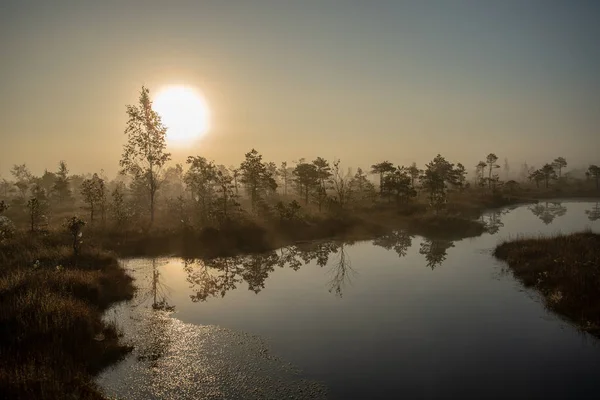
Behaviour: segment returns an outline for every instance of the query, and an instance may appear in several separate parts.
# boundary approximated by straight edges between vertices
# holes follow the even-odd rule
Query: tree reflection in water
[[[170,288],[159,280],[161,276],[156,258],[152,258],[152,270],[150,275],[149,273],[149,282],[140,284],[138,282],[138,291],[136,296],[138,299],[138,306],[143,304],[151,299],[152,303],[151,305],[154,310],[174,311],[174,306],[171,306],[168,302]]]
[[[547,225],[552,223],[556,217],[564,216],[567,212],[567,208],[563,206],[560,202],[549,202],[547,201],[543,203],[538,203],[530,207],[531,212],[541,220]]]
[[[383,235],[372,241],[373,245],[379,246],[384,248],[387,250],[393,250],[397,253],[399,257],[403,257],[407,254],[407,250],[411,247],[414,236],[409,234],[405,231],[401,230],[397,230],[387,234]]]
[[[194,292],[190,297],[193,302],[202,302],[214,297],[224,297],[228,291],[237,289],[239,284],[246,284],[249,290],[258,293],[265,288],[265,281],[276,267],[298,270],[303,266],[312,262],[321,267],[329,268],[330,279],[328,283],[329,292],[341,297],[347,284],[351,281],[356,272],[352,267],[345,248],[353,243],[331,240],[298,243],[265,253],[208,259],[184,259],[184,268],[187,281]],[[454,247],[454,242],[446,239],[423,238],[418,252],[425,256],[426,265],[433,270],[447,259],[447,249]],[[396,230],[372,240],[372,244],[396,252],[400,258],[406,256],[415,236],[403,230]],[[511,210],[498,211],[485,214],[482,218],[488,232],[494,234],[502,227],[501,216]]]
[[[501,217],[511,211],[508,209],[505,210],[494,210],[486,213],[481,216],[481,221],[484,225],[486,232],[492,235],[496,234],[505,224],[501,221]]]
[[[454,247],[453,241],[448,240],[434,239],[424,238],[420,245],[419,253],[424,255],[427,262],[427,266],[431,268],[432,270],[443,263],[446,259],[447,255],[447,250],[452,247]]]
[[[329,272],[331,276],[329,283],[329,291],[330,293],[334,292],[337,296],[342,297],[343,293],[343,289],[347,283],[351,283],[352,276],[356,274],[356,270],[352,269],[350,260],[345,249],[345,244],[341,244],[335,253],[337,254],[337,258],[330,263],[330,268]]]
[[[424,238],[420,245],[419,253],[425,256],[427,262],[427,266],[433,269],[445,261],[447,254],[447,249],[454,247],[453,241],[441,239]],[[379,246],[389,250],[393,250],[397,253],[399,257],[403,257],[407,255],[407,251],[412,245],[413,236],[402,230],[398,230],[387,234],[383,235],[372,241],[373,245]],[[491,216],[487,224],[495,223],[495,226],[499,226],[500,222],[498,215]]]
[[[587,215],[589,220],[593,222],[594,221],[600,220],[600,202],[596,202],[594,206],[589,210],[585,210],[585,214]]]
[[[211,259],[184,259],[184,269],[187,275],[187,279],[195,293],[190,296],[192,301],[197,302],[205,301],[211,297],[224,297],[229,290],[236,289],[238,284],[243,282],[247,284],[249,290],[259,293],[265,286],[266,279],[276,266],[283,268],[287,267],[297,270],[302,266],[314,261],[318,265],[322,267],[329,265],[331,277],[329,284],[329,291],[341,297],[345,286],[349,281],[354,272],[350,266],[350,261],[345,249],[348,244],[332,241],[303,243],[284,247],[278,250],[264,253]],[[333,262],[329,263],[331,254],[336,254],[337,258]]]
[[[151,265],[152,269],[151,274],[148,274],[149,282],[138,282],[138,290],[136,294],[136,299],[135,306],[138,307],[151,300],[151,311],[143,318],[139,328],[141,331],[139,337],[144,338],[137,346],[138,355],[137,356],[138,361],[144,361],[149,363],[148,366],[153,369],[158,366],[158,361],[169,348],[171,341],[170,336],[167,334],[171,320],[164,311],[172,312],[176,308],[168,303],[170,288],[160,280],[161,276],[159,269],[159,264],[154,257]]]

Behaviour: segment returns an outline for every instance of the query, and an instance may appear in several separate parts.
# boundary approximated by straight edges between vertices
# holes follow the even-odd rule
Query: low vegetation
[[[525,238],[500,244],[495,250],[495,256],[506,261],[514,274],[525,286],[536,288],[544,297],[547,307],[570,320],[583,330],[600,337],[600,260],[600,234],[587,232],[568,235],[562,235],[546,238]]]
[[[87,246],[82,246],[79,254],[75,256],[69,234],[18,234],[10,239],[0,242],[0,342],[0,392],[4,398],[49,399],[99,399],[103,398],[90,378],[104,367],[122,357],[130,349],[118,343],[118,332],[115,326],[102,322],[102,312],[113,303],[131,298],[133,293],[131,278],[125,274],[113,254]]]

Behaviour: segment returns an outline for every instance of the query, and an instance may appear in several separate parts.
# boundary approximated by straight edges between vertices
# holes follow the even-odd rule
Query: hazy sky
[[[202,155],[226,165],[237,163],[252,146],[272,161],[340,157],[346,165],[365,167],[384,158],[399,164],[424,163],[440,152],[452,161],[465,163],[469,170],[490,151],[510,160],[514,171],[524,159],[536,165],[560,155],[577,164],[598,163],[600,144],[600,1],[505,0],[499,1],[288,0],[140,1],[110,0],[0,0],[0,174],[6,177],[11,164],[27,162],[36,174],[47,168],[54,170],[59,160],[65,158],[73,172],[92,172],[104,168],[108,174],[116,173],[125,135],[125,104],[134,103],[143,83],[155,92],[169,84],[190,84],[203,92],[211,108],[213,129],[197,146],[173,152],[177,162],[189,155]]]

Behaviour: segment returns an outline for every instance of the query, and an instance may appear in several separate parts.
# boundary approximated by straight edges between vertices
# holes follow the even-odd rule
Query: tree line
[[[510,167],[506,158],[504,164],[505,180],[500,180],[498,158],[493,152],[474,166],[474,178],[468,182],[466,167],[460,163],[454,164],[439,154],[421,169],[414,162],[410,166],[396,165],[386,160],[373,164],[368,171],[358,168],[354,172],[343,168],[340,159],[329,161],[320,156],[310,161],[301,158],[292,164],[267,162],[255,148],[247,152],[239,166],[226,167],[199,155],[187,157],[185,165],[167,166],[172,157],[166,150],[166,128],[153,108],[148,89],[142,88],[137,104],[125,107],[128,117],[125,132],[127,138],[120,161],[119,177],[109,181],[102,171],[87,176],[71,175],[65,161],[59,161],[56,172],[45,171],[41,177],[34,177],[25,164],[15,165],[11,168],[12,182],[4,178],[0,183],[0,214],[11,208],[26,213],[29,229],[34,230],[44,226],[49,209],[71,211],[78,204],[83,204],[91,224],[106,224],[107,218],[118,229],[146,220],[149,227],[155,224],[157,209],[169,220],[177,224],[203,226],[222,226],[242,216],[253,215],[284,222],[298,219],[302,208],[313,208],[317,212],[342,213],[352,208],[371,206],[379,202],[405,205],[420,195],[436,213],[448,202],[448,193],[469,190],[482,190],[493,194],[516,191],[520,186],[528,183],[547,188],[554,183],[564,181],[563,170],[569,165],[563,156],[537,169],[523,164],[521,176],[525,179],[521,182],[508,178]],[[591,164],[586,173],[586,180],[594,181],[597,190],[600,182],[600,167]],[[374,183],[368,175],[376,177]]]

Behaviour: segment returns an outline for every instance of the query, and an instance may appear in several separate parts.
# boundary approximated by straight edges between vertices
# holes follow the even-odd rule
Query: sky
[[[339,157],[345,165],[364,168],[386,159],[398,164],[426,163],[438,153],[471,169],[491,151],[508,160],[515,171],[523,161],[538,166],[564,155],[573,167],[600,163],[600,3],[596,1],[512,0],[414,0],[213,0],[179,1],[73,0],[0,0],[0,176],[8,177],[11,165],[25,162],[36,173],[56,169],[60,159],[66,160],[72,172],[116,173],[125,138],[126,104],[134,104],[143,84],[153,93],[170,84],[189,85],[202,92],[211,110],[211,130],[197,143],[186,148],[172,148],[173,162],[183,162],[188,155],[200,155],[224,165],[238,164],[249,149],[255,148],[269,161]]]

